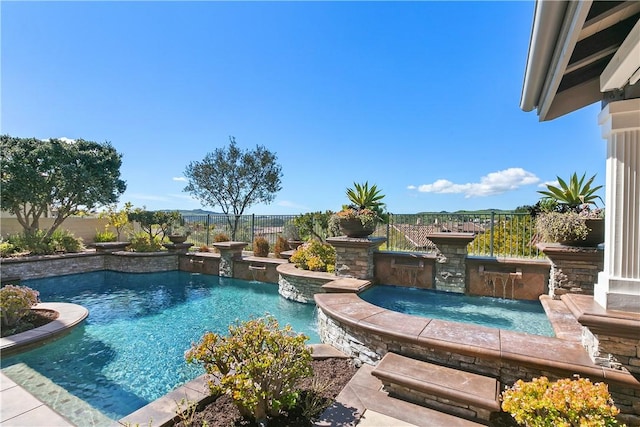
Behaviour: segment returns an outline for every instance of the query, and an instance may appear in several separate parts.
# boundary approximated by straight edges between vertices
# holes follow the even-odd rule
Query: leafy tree
[[[39,219],[51,209],[58,212],[53,224],[43,237],[50,237],[66,218],[83,210],[91,210],[97,206],[115,203],[126,188],[126,183],[120,179],[120,168],[123,158],[108,141],[103,144],[79,139],[69,143],[58,139],[42,140],[31,138],[21,138],[2,135],[0,139],[0,165],[2,190],[0,197],[0,208],[16,215],[26,234],[32,234],[39,229]]]
[[[128,212],[128,220],[138,222],[143,231],[148,235],[149,242],[153,242],[157,238],[164,240],[173,224],[180,221],[182,215],[177,211],[149,211],[144,209],[136,208],[135,210]]]
[[[185,170],[185,175],[189,181],[184,191],[189,192],[204,205],[212,206],[219,206],[227,216],[227,220],[231,230],[231,238],[235,240],[237,228],[242,215],[246,209],[255,203],[270,203],[281,188],[281,167],[277,162],[277,156],[262,146],[256,146],[255,150],[242,150],[238,148],[234,137],[230,137],[230,143],[228,147],[215,149],[213,153],[208,153],[202,161],[195,161],[190,163]]]
[[[301,239],[307,241],[311,239],[316,239],[324,242],[327,236],[329,236],[329,220],[333,212],[328,210],[323,213],[319,211],[299,215],[293,218],[292,222],[296,229]]]
[[[115,204],[108,206],[106,212],[101,213],[100,216],[102,218],[106,218],[108,221],[107,227],[112,226],[116,231],[117,240],[120,241],[122,233],[129,228],[130,228],[131,224],[128,216],[131,211],[133,206],[131,202],[126,202],[122,210],[117,210],[117,209]]]

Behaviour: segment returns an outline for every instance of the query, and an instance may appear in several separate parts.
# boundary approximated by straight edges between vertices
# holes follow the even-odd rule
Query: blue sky
[[[540,185],[574,173],[597,174],[597,184],[604,184],[606,148],[597,124],[598,104],[549,122],[540,123],[536,114],[520,111],[519,104],[534,7],[531,2],[1,2],[1,132],[12,136],[46,138],[78,138],[111,143],[123,156],[122,177],[129,186],[120,201],[151,209],[193,209],[203,207],[183,191],[185,166],[227,143],[232,135],[243,150],[262,145],[276,154],[283,171],[282,189],[272,204],[251,206],[246,213],[287,214],[338,209],[347,202],[344,190],[354,182],[376,183],[386,196],[387,209],[394,213],[470,209],[510,209],[538,201]]]

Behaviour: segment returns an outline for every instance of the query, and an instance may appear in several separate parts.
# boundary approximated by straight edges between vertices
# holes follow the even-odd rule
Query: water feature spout
[[[492,297],[500,297],[504,299],[515,299],[515,292],[516,282],[522,278],[522,273],[519,269],[514,272],[504,272],[486,271],[482,265],[479,269],[479,274],[485,277],[485,285],[492,290]],[[502,295],[496,296],[496,288],[499,281],[502,285]],[[507,288],[510,283],[511,286],[510,298],[507,293]]]
[[[266,271],[266,266],[262,264],[250,264],[248,268],[252,275],[253,281],[259,281],[258,276],[259,272],[263,272],[263,278],[264,280],[264,274]]]

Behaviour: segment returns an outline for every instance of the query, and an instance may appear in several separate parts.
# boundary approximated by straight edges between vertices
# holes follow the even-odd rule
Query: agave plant
[[[575,171],[571,176],[568,183],[559,177],[557,177],[559,186],[547,185],[548,191],[538,191],[539,193],[561,205],[565,205],[568,210],[579,211],[585,206],[591,205],[595,205],[598,198],[602,203],[602,198],[595,193],[603,187],[601,185],[593,187],[591,186],[596,176],[595,174],[585,182],[586,173],[579,179]]]
[[[368,181],[363,184],[354,183],[353,188],[348,188],[346,191],[346,195],[351,203],[349,207],[358,211],[371,210],[378,216],[378,218],[386,222],[387,218],[387,214],[384,211],[385,204],[381,200],[385,197],[377,187],[375,184],[369,187]]]

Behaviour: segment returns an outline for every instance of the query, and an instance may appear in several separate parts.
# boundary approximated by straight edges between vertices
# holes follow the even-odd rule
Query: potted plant
[[[388,216],[384,210],[385,204],[380,201],[385,197],[375,185],[369,186],[368,181],[363,184],[354,183],[354,188],[347,188],[346,194],[351,204],[343,206],[342,210],[332,215],[330,219],[330,228],[339,228],[340,232],[348,237],[360,238],[369,236],[374,232],[376,227],[379,222],[386,222]]]
[[[185,224],[184,220],[182,216],[179,211],[175,211],[170,214],[172,220],[169,233],[167,237],[174,244],[180,244],[184,243],[191,234],[191,230],[189,226]]]
[[[602,186],[591,187],[596,175],[585,181],[586,173],[580,179],[575,172],[570,178],[568,182],[558,177],[558,186],[548,184],[546,191],[539,191],[544,197],[537,205],[540,211],[536,217],[536,229],[539,241],[560,243],[571,246],[596,246],[604,241],[604,210],[596,207],[596,200],[603,201],[596,193]]]

